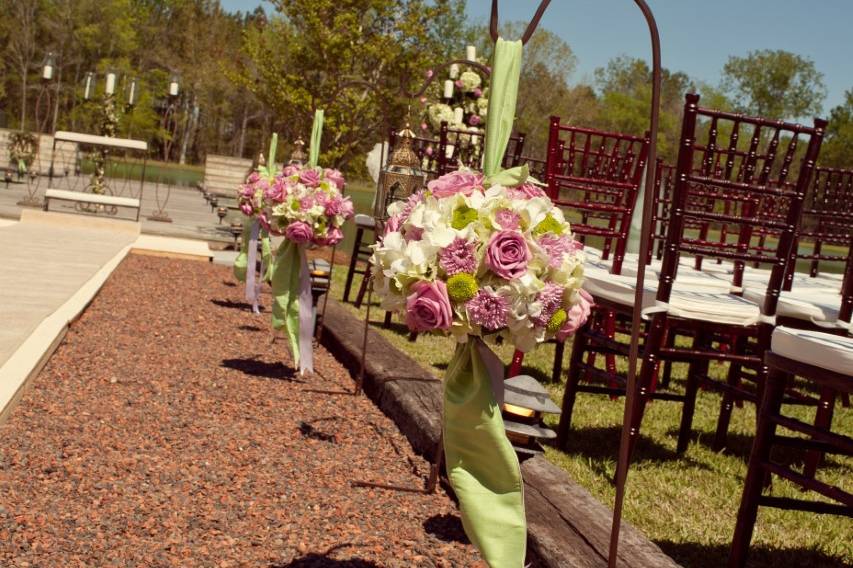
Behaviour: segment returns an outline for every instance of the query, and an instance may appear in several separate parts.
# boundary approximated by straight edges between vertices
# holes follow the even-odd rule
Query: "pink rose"
[[[475,126],[479,125],[481,121],[481,117],[478,115],[472,115],[469,119],[469,123],[471,126]]]
[[[343,175],[339,170],[335,169],[324,169],[324,177],[337,187],[338,190],[343,190],[345,183],[345,179]]]
[[[424,281],[418,281],[410,287],[411,292],[406,301],[406,323],[410,330],[420,332],[439,329],[446,330],[450,329],[452,322],[452,310],[445,283],[441,281],[430,282]]]
[[[428,125],[424,122],[422,122],[420,126],[421,128],[421,130],[425,131],[428,129]]]
[[[302,210],[306,210],[310,209],[314,206],[315,202],[313,196],[306,196],[300,199],[300,207]]]
[[[289,224],[286,228],[284,234],[285,238],[299,244],[310,242],[313,238],[313,231],[310,225],[301,221],[296,221]]]
[[[324,204],[325,212],[326,216],[334,216],[340,214],[343,202],[342,198],[339,196],[335,196],[327,199]]]
[[[266,189],[264,194],[266,199],[272,201],[280,203],[283,202],[287,194],[287,185],[284,179],[278,178]]]
[[[254,212],[254,208],[250,202],[245,201],[240,204],[240,209],[243,214],[247,216],[252,216]]]
[[[557,341],[565,341],[565,339],[572,335],[585,324],[591,312],[591,308],[594,304],[593,297],[586,291],[580,288],[579,293],[579,301],[571,307],[568,312],[566,321],[556,335]]]
[[[442,198],[449,197],[458,193],[465,195],[471,195],[475,189],[482,190],[482,186],[483,178],[482,174],[466,171],[456,171],[444,175],[437,179],[430,181],[427,185],[428,188],[436,198]]]
[[[526,273],[528,263],[532,256],[523,235],[517,231],[503,230],[494,234],[488,244],[486,250],[485,261],[487,265],[496,275],[507,280],[517,278]]]
[[[434,75],[434,71],[431,69],[430,69],[426,71],[426,76],[428,79],[432,77]]]
[[[501,228],[509,230],[517,230],[520,225],[520,215],[508,209],[501,209],[496,212],[495,217],[497,223]]]
[[[340,207],[340,214],[346,219],[351,218],[354,214],[354,207],[352,201],[348,196],[342,199]]]
[[[319,185],[320,181],[320,175],[315,169],[311,168],[307,168],[299,172],[299,181],[305,185],[309,187],[315,187]]]
[[[288,165],[283,168],[282,175],[285,177],[289,177],[300,174],[301,167],[297,165]]]
[[[463,86],[463,84],[461,80],[456,80],[455,82],[455,86],[458,88],[462,88]]]
[[[337,227],[333,227],[328,229],[325,237],[319,238],[316,239],[316,244],[323,246],[332,246],[338,243],[343,240],[344,235],[341,229]]]
[[[400,215],[391,216],[386,222],[384,234],[388,234],[394,232],[398,232],[400,229],[403,221]]]
[[[431,157],[433,155],[434,151],[432,147],[433,146],[428,146],[425,151],[425,153],[426,155]]]
[[[475,88],[473,92],[474,96],[478,98],[482,96],[482,89],[478,87],[479,88]]]
[[[271,227],[267,210],[264,210],[259,214],[258,219],[260,224],[265,230],[270,231]]]
[[[548,197],[543,188],[531,183],[525,183],[521,185],[514,188],[515,192],[529,199],[537,197]]]
[[[246,184],[250,184],[249,185],[253,184],[259,180],[260,180],[260,175],[256,172],[251,172],[246,180]]]

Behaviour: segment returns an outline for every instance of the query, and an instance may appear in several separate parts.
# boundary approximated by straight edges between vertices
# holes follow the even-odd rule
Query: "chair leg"
[[[707,375],[709,366],[709,359],[700,359],[690,364],[688,374],[676,452],[681,455],[686,451],[689,444],[699,385],[702,377]],[[708,351],[711,342],[699,331],[693,341],[695,350]]]
[[[358,259],[358,254],[360,249],[364,231],[363,229],[359,227],[356,232],[354,243],[352,251],[342,299],[344,303],[348,302],[352,284]]]
[[[589,323],[578,331],[574,337],[568,375],[565,388],[556,442],[557,448],[564,448],[570,431],[573,409],[582,372],[581,366],[588,342],[586,334],[590,325]]]
[[[831,426],[834,410],[836,394],[832,389],[826,388],[822,388],[816,414],[814,426],[823,430],[829,430]],[[823,453],[815,450],[809,450],[806,455],[803,473],[804,476],[813,479],[816,473],[818,467],[823,457]]]
[[[666,389],[670,387],[673,362],[668,359],[663,362],[661,379],[659,383],[661,388]],[[667,334],[667,339],[666,344],[667,348],[673,348],[675,345],[676,333],[672,331]]]
[[[513,354],[512,360],[508,369],[507,374],[507,378],[514,377],[520,374],[524,358],[524,353],[521,351],[516,349]]]
[[[729,388],[723,393],[714,440],[712,446],[713,451],[719,451],[725,447],[727,442],[727,436],[734,404],[736,398],[738,398],[732,390],[740,387],[741,379],[741,365],[735,363],[731,363],[727,377],[727,384]],[[736,353],[744,353],[747,345],[747,338],[744,336],[737,338],[733,345]]]
[[[779,413],[787,377],[780,370],[772,369],[768,375],[766,388],[759,406],[759,416],[758,427],[750,456],[749,463],[732,543],[728,564],[729,568],[743,568],[746,563],[747,555],[757,517],[758,508],[765,477],[765,469],[761,464],[769,460],[776,424],[769,418]]]
[[[389,329],[391,325],[392,317],[392,312],[388,311],[386,311],[383,323],[383,329]]]
[[[661,349],[665,340],[665,331],[667,327],[667,317],[665,313],[660,313],[655,315],[649,327],[642,353],[642,364],[637,378],[638,388],[636,394],[633,398],[633,408],[628,450],[628,464],[632,461],[635,448],[639,438],[640,429],[647,402],[651,394],[655,371],[659,358]]]
[[[365,270],[362,281],[359,287],[354,304],[357,309],[360,309],[363,303],[368,287],[371,276],[371,268],[369,264]]]
[[[551,378],[551,382],[555,384],[559,384],[563,361],[564,357],[565,343],[564,341],[557,341],[555,344],[555,349],[552,372]]]

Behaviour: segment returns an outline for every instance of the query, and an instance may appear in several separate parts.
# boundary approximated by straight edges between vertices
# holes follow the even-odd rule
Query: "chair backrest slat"
[[[631,217],[648,154],[649,140],[648,134],[643,137],[561,124],[559,117],[552,116],[549,129],[549,139],[545,170],[549,196],[555,204],[565,208],[574,232],[580,236],[604,237],[602,258],[607,261],[612,249],[613,255],[611,270],[619,274],[623,262]]]
[[[817,118],[812,127],[698,107],[699,95],[687,94],[667,231],[657,300],[668,303],[678,271],[678,258],[682,252],[704,257],[734,260],[733,286],[742,286],[745,263],[771,264],[771,272],[761,313],[774,315],[804,204],[804,200],[822,141],[826,121]],[[795,156],[800,156],[796,181],[792,184],[785,179],[794,164]],[[728,130],[729,141],[725,150],[720,149],[719,136]],[[731,226],[736,227],[737,240],[731,243],[727,236]],[[725,169],[710,166],[719,162],[718,154],[725,155]],[[782,163],[776,172],[780,145],[785,146]],[[749,134],[748,147],[745,152],[738,144]],[[711,238],[709,229],[720,230],[720,239]],[[796,149],[807,137],[808,143],[804,153]],[[690,222],[699,227],[698,236],[693,236]],[[662,183],[658,189],[664,193],[666,189]]]

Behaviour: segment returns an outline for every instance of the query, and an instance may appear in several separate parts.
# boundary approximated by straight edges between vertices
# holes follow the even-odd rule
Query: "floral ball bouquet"
[[[488,184],[480,174],[468,171],[456,171],[430,182],[425,190],[413,195],[406,201],[389,205],[385,235],[373,248],[374,286],[386,310],[405,312],[407,327],[416,332],[434,331],[451,334],[464,343],[468,336],[483,337],[503,336],[525,353],[551,336],[563,339],[577,330],[589,315],[591,297],[582,289],[584,257],[581,244],[574,240],[568,222],[538,186],[526,182],[514,188]]]
[[[273,234],[282,235],[288,240],[300,245],[329,246],[339,243],[343,238],[342,224],[354,215],[354,209],[351,199],[340,194],[346,182],[338,170],[289,165],[272,182],[263,187],[261,196],[256,192],[246,203],[247,210],[258,205],[259,217],[263,226]]]

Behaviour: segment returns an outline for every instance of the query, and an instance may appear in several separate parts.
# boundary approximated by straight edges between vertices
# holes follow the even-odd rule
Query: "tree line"
[[[46,133],[61,129],[97,133],[107,73],[116,76],[117,135],[147,139],[156,158],[199,164],[208,153],[253,157],[263,150],[271,132],[278,132],[283,142],[277,159],[285,159],[297,137],[308,138],[314,108],[326,109],[322,160],[357,174],[363,172],[363,154],[386,135],[388,128],[398,127],[416,113],[415,104],[400,93],[417,91],[431,67],[451,57],[461,58],[466,44],[474,44],[485,57],[492,51],[485,27],[466,22],[464,0],[274,0],[271,10],[230,13],[216,0],[1,0],[0,43],[5,49],[0,65],[0,127]],[[853,167],[853,87],[837,108],[823,109],[827,87],[811,59],[784,51],[763,50],[731,56],[721,71],[719,84],[704,84],[677,70],[664,70],[660,146],[661,156],[671,161],[676,153],[684,92],[700,91],[703,105],[780,119],[807,121],[826,112],[831,121],[820,163],[838,167]],[[525,48],[516,128],[528,135],[527,153],[543,158],[550,114],[579,125],[640,135],[646,130],[652,71],[643,59],[618,54],[587,83],[574,80],[577,60],[569,44],[547,29],[547,19]],[[507,37],[519,37],[523,24],[509,23],[503,31]],[[132,107],[127,105],[132,84],[137,99]],[[168,95],[171,82],[179,83],[178,95]],[[51,78],[43,77],[46,62],[52,64]]]

